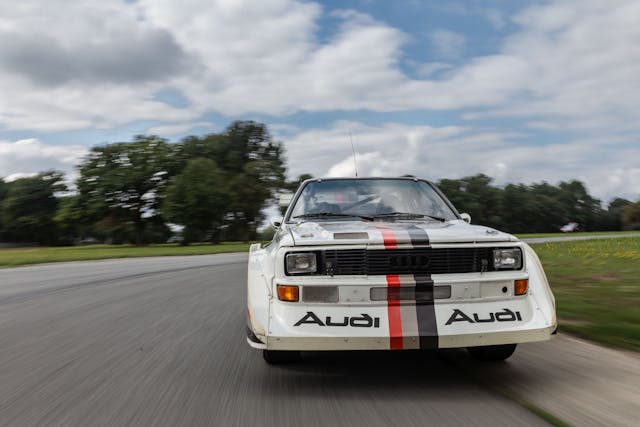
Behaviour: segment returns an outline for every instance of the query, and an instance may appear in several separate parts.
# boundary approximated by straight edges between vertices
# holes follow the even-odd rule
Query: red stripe
[[[391,229],[384,227],[380,226],[376,227],[381,231],[385,247],[385,249],[396,249],[398,248],[395,233]]]
[[[392,299],[388,298],[388,317],[390,341],[390,349],[403,349],[403,342],[402,325],[400,307],[400,301],[397,299]],[[398,275],[387,275],[386,277],[388,288],[395,288],[400,287],[400,280]]]
[[[403,349],[403,342],[402,325],[400,307],[400,301],[396,298],[392,298],[397,293],[388,291],[388,300],[387,304],[390,344],[390,349]],[[379,226],[377,227],[381,232],[385,248],[386,249],[398,249],[395,233],[389,228]],[[396,288],[400,287],[400,280],[398,275],[389,275],[385,278],[387,279],[388,288]]]

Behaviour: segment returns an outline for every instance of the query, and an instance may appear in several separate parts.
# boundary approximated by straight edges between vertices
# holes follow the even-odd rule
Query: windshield
[[[309,182],[297,199],[289,217],[287,221],[298,221],[306,218],[329,221],[362,219],[366,220],[385,219],[423,219],[429,221],[438,220],[442,221],[457,219],[456,215],[431,185],[424,181],[416,180],[392,179],[338,179]]]

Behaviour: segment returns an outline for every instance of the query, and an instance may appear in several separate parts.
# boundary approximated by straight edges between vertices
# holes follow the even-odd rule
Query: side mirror
[[[281,227],[283,221],[283,217],[274,217],[270,218],[270,225],[275,229],[277,229]]]
[[[293,193],[283,193],[279,195],[278,203],[280,207],[287,208],[290,203],[293,197]]]
[[[460,215],[461,219],[467,223],[471,224],[471,216],[467,213],[463,213],[461,214]]]

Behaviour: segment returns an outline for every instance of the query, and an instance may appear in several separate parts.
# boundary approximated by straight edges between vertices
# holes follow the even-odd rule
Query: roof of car
[[[313,178],[303,181],[303,183],[312,182],[330,181],[337,180],[398,180],[403,180],[424,181],[431,182],[428,180],[417,177],[408,175],[407,176],[393,177],[337,177],[317,178]]]

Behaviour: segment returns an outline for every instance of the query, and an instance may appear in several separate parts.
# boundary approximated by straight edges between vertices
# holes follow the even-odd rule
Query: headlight
[[[493,249],[493,264],[495,270],[516,270],[521,269],[522,265],[522,253],[520,248],[510,248],[506,249]]]
[[[290,253],[286,255],[286,269],[288,274],[313,273],[317,271],[317,258],[316,253],[312,252],[302,252],[298,253]]]

